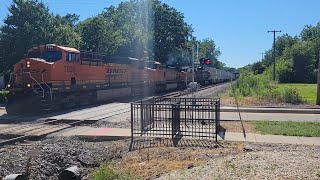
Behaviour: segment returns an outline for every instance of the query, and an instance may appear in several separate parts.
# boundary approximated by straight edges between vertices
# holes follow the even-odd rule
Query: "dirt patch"
[[[260,106],[269,104],[271,104],[266,101],[262,101],[255,97],[243,97],[238,99],[239,106]],[[234,97],[224,96],[222,96],[221,99],[221,105],[224,106],[236,106],[236,102]]]
[[[243,130],[242,125],[240,121],[221,121],[220,124],[224,129],[226,129],[227,132],[241,132],[242,134]],[[245,130],[246,133],[254,133],[256,132],[254,127],[251,123],[247,121],[243,121],[243,126]]]
[[[135,174],[138,178],[147,179],[152,179],[160,177],[163,174],[174,171],[184,169],[191,169],[198,166],[206,164],[209,160],[209,159],[221,157],[232,154],[240,154],[245,152],[244,147],[242,143],[229,143],[225,142],[215,148],[211,148],[183,147],[162,147],[148,148],[134,151],[129,153],[125,155],[121,161],[117,164],[117,168],[120,168],[130,174]]]
[[[320,107],[314,104],[298,104],[282,103],[272,102],[256,97],[238,97],[238,102],[240,107],[254,107],[258,106],[265,107],[278,107],[297,108],[318,108]],[[220,97],[221,102],[221,106],[237,106],[236,103],[235,98],[230,96],[228,96],[224,95]]]

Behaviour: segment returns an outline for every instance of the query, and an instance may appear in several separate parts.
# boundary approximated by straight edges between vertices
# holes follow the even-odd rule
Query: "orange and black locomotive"
[[[10,92],[7,96],[7,102],[6,109],[8,113],[16,114],[17,113],[47,111],[57,108],[66,107],[70,107],[81,104],[88,104],[100,101],[105,101],[125,97],[141,94],[147,94],[186,87],[186,81],[191,81],[191,72],[179,70],[167,67],[155,61],[145,61],[128,57],[114,57],[103,54],[90,52],[80,51],[74,48],[66,47],[53,44],[48,44],[31,48],[27,53],[26,58],[15,64],[7,88]],[[214,83],[223,81],[231,77],[230,73],[223,77],[220,70],[215,69],[216,73],[211,70],[199,70],[196,80],[205,83]]]

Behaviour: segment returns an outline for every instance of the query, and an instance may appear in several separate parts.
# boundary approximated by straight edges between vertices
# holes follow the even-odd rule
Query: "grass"
[[[91,178],[93,180],[125,180],[134,179],[134,178],[129,176],[129,175],[122,173],[117,172],[112,169],[112,168],[105,164],[101,164],[101,165],[97,170],[92,173]]]
[[[5,103],[5,99],[4,95],[9,92],[7,91],[0,91],[0,104],[1,104]]]
[[[251,121],[256,131],[257,131],[264,134],[283,135],[288,136],[296,136],[315,137],[320,137],[320,122],[297,122],[289,121],[285,122],[271,121]]]
[[[311,104],[315,104],[316,103],[317,85],[318,84],[278,84],[278,85],[277,89],[282,90],[286,88],[295,88],[297,89],[299,93],[305,101]]]

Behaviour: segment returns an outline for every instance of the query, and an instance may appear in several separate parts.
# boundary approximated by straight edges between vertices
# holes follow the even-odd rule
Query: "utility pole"
[[[192,87],[194,83],[194,50],[195,48],[193,43],[192,46]]]
[[[320,49],[319,52],[319,61],[318,65],[317,80],[317,100],[316,104],[319,105],[320,105]]]
[[[197,51],[196,56],[196,60],[199,60],[199,42],[197,42],[197,48],[196,46]]]
[[[273,74],[273,78],[274,82],[276,78],[276,71],[275,73],[276,65],[276,56],[275,52],[276,54],[275,49],[275,35],[277,32],[281,32],[281,29],[280,31],[274,30],[273,31],[268,31],[266,32],[271,33],[272,32],[274,35],[273,50],[273,57],[274,61]]]
[[[261,52],[263,53],[259,53],[262,54],[262,58],[261,61],[263,61],[264,55],[266,53]]]

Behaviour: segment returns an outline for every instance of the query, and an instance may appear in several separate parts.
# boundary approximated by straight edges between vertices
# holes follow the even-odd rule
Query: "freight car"
[[[100,101],[105,101],[125,97],[144,94],[148,94],[181,88],[185,88],[186,84],[186,80],[191,82],[191,73],[164,66],[158,62],[154,61],[143,61],[138,59],[127,57],[114,57],[103,54],[83,51],[80,51],[74,48],[66,47],[53,44],[47,44],[34,47],[28,50],[26,57],[14,65],[13,71],[7,88],[10,92],[7,96],[6,110],[10,114],[24,113],[44,111],[49,111],[63,107],[67,108],[83,104],[89,104]],[[221,73],[213,77],[208,70],[204,71],[199,70],[199,74],[196,74],[197,81],[213,83],[228,79]]]

